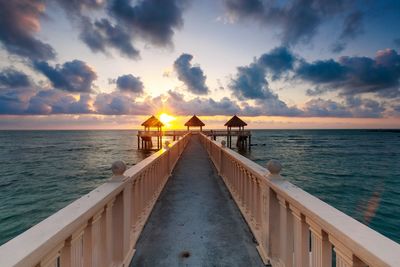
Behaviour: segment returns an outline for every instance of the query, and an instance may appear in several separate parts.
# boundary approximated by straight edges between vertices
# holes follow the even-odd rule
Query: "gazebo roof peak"
[[[158,119],[153,115],[152,116],[142,123],[141,125],[145,127],[161,127],[165,125]]]
[[[194,115],[183,125],[191,127],[201,127],[206,125],[195,115]]]
[[[246,123],[236,115],[235,115],[227,122],[226,122],[224,126],[231,127],[242,127],[247,126],[247,123]]]

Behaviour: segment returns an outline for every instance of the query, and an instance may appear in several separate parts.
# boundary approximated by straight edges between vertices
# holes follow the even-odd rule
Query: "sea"
[[[263,166],[271,159],[278,159],[283,165],[282,175],[289,181],[352,217],[400,244],[400,130],[252,130],[252,145],[250,151],[238,151],[244,156]],[[103,183],[111,176],[111,163],[117,160],[124,160],[131,167],[154,152],[137,151],[136,131],[124,130],[101,131],[81,130],[79,131],[0,131],[0,245],[6,242]]]

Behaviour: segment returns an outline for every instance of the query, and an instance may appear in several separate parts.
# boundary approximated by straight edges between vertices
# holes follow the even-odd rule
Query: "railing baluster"
[[[294,242],[294,259],[296,266],[301,267],[305,267],[309,266],[309,228],[305,220],[305,215],[301,214],[300,210],[294,207],[295,206],[290,206],[293,217]]]
[[[342,243],[332,236],[329,236],[329,241],[333,244],[335,253],[336,253],[336,267],[364,267],[368,266],[367,264],[363,262],[353,254],[353,252]]]
[[[332,265],[332,246],[328,239],[328,234],[323,231],[321,227],[310,219],[306,217],[306,223],[310,226],[311,236],[311,266],[316,267],[324,267]]]
[[[123,237],[124,222],[123,213],[123,195],[121,192],[116,198],[113,206],[112,221],[113,243],[112,241],[113,251],[113,263],[118,264],[122,263],[123,259],[124,244]]]

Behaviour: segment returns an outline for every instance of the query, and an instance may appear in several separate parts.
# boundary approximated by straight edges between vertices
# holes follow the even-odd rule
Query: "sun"
[[[165,127],[170,128],[172,127],[172,123],[171,122],[177,119],[175,117],[170,115],[166,113],[161,113],[159,117],[161,122],[163,123]]]

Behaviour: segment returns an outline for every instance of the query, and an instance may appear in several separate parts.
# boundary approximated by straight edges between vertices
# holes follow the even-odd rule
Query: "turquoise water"
[[[271,158],[280,160],[283,164],[283,176],[300,187],[392,239],[400,243],[400,131],[342,130],[264,130],[253,131],[252,150],[243,154],[263,166]],[[136,150],[136,131],[0,131],[0,244],[7,241],[104,182],[111,174],[110,165],[113,161],[123,159],[130,167],[150,154]]]

